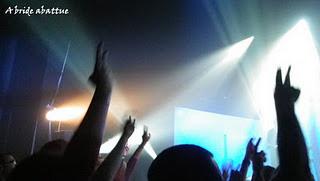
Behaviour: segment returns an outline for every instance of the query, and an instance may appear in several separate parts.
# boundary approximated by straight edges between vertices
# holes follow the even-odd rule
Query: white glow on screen
[[[229,159],[233,160],[234,164],[240,164],[244,156],[246,144],[251,137],[259,137],[260,135],[258,121],[256,120],[226,115],[207,112],[184,108],[175,108],[174,139],[174,144],[196,144],[212,152],[216,161],[220,166]]]

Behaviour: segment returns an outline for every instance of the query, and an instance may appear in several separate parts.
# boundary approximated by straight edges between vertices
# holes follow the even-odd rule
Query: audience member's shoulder
[[[35,181],[46,180],[56,180],[59,172],[61,172],[59,170],[61,167],[61,158],[58,156],[49,155],[41,154],[35,154],[31,156],[26,158],[19,163],[16,167],[11,174],[9,178],[9,181],[22,180],[31,180]]]

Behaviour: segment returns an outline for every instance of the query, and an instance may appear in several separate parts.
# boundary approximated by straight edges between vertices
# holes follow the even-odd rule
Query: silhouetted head
[[[178,145],[169,148],[161,152],[157,157],[152,163],[149,169],[148,174],[148,181],[175,181],[179,180],[188,181],[193,181],[197,180],[206,181],[222,181],[222,177],[219,169],[216,163],[213,159],[213,155],[207,150],[198,146],[194,145]]]
[[[55,140],[48,142],[44,145],[41,148],[39,152],[40,154],[44,154],[60,156],[63,155],[63,154],[68,143],[68,142],[62,139],[59,139]]]
[[[270,166],[264,166],[263,175],[264,175],[264,179],[267,181],[271,179],[275,171],[275,168]]]
[[[12,172],[10,176],[9,177],[9,181],[17,181],[26,180],[39,181],[48,180],[46,181],[55,180],[60,180],[59,177],[60,177],[59,173],[61,173],[59,169],[61,169],[60,158],[56,156],[52,156],[43,154],[35,154],[21,161]]]
[[[6,154],[0,154],[0,176],[6,178],[11,172],[15,167],[16,165],[16,161],[14,157],[12,157],[14,156],[8,153],[4,153]]]

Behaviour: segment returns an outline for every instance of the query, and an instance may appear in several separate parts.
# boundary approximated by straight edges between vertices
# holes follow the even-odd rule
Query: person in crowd
[[[298,98],[299,98],[300,92],[301,91],[291,86],[290,79],[290,73],[291,67],[289,67],[284,82],[282,82],[282,76],[280,68],[277,72],[276,77],[276,84],[274,94],[275,105],[277,117],[278,134],[277,135],[278,148],[279,158],[279,168],[277,173],[272,180],[275,181],[286,180],[309,181],[313,179],[309,166],[309,162],[308,153],[304,137],[297,118],[295,114],[294,105]]]
[[[115,147],[106,158],[102,163],[96,172],[94,179],[96,181],[104,180],[124,181],[128,181],[133,172],[136,164],[140,157],[142,151],[145,145],[149,140],[151,136],[147,129],[145,129],[142,138],[142,143],[138,147],[127,163],[125,160],[125,156],[126,156],[129,150],[128,145],[128,140],[134,131],[135,120],[132,121],[131,116],[130,116],[125,125],[122,136]]]
[[[248,169],[250,164],[251,159],[252,160],[256,153],[261,140],[261,138],[260,137],[255,145],[253,143],[253,138],[251,138],[248,143],[246,149],[246,153],[241,165],[240,172],[240,179],[241,181],[245,181],[247,176]]]
[[[247,175],[248,169],[252,160],[256,153],[261,140],[261,138],[259,138],[256,144],[253,144],[253,138],[251,138],[248,143],[246,148],[246,152],[239,171],[237,170],[232,170],[230,176],[230,181],[244,181],[247,179]],[[226,174],[225,179],[226,181],[228,177],[229,179],[229,174]],[[225,171],[223,172],[229,173],[229,171]]]
[[[274,167],[270,166],[264,166],[263,169],[263,176],[265,181],[270,181],[273,175],[274,175],[275,169]]]
[[[95,173],[93,177],[93,181],[112,181],[114,178],[119,167],[121,163],[122,158],[122,154],[124,150],[128,140],[133,133],[135,128],[135,119],[132,120],[131,116],[129,116],[129,117],[125,124],[122,135],[116,145],[109,154],[104,160],[98,168]]]
[[[252,159],[251,157],[253,172],[252,179],[250,180],[255,181],[266,181],[265,175],[264,164],[265,160],[266,162],[266,156],[264,151],[257,152],[257,147],[256,146]]]
[[[143,149],[147,142],[150,140],[151,134],[149,133],[147,128],[145,128],[142,137],[142,141],[141,143],[130,158],[126,164],[125,158],[128,153],[129,149],[129,148],[126,144],[126,147],[123,154],[121,164],[119,168],[115,177],[114,181],[128,181],[130,178],[138,161],[139,160]]]
[[[52,155],[62,156],[68,143],[68,142],[62,139],[58,139],[48,142],[40,148],[39,153],[39,154],[43,154]]]
[[[223,178],[217,165],[213,158],[213,155],[207,150],[201,147],[194,145],[184,144],[170,147],[161,152],[152,163],[148,171],[148,180],[151,181],[178,181],[176,180],[191,181],[197,180],[206,181],[222,181]]]
[[[254,181],[269,181],[271,178],[273,174],[275,169],[273,167],[264,165],[264,162],[266,162],[266,155],[264,151],[258,151],[258,147],[261,139],[259,138],[258,142],[254,147],[251,158],[250,159],[252,163],[253,173],[251,180]]]
[[[16,161],[13,155],[9,153],[2,153],[4,154],[0,154],[0,181],[5,181],[8,177],[9,175],[15,167],[16,165]]]
[[[108,52],[104,47],[104,43],[100,43],[97,49],[95,66],[92,74],[89,79],[96,87],[94,94],[88,109],[81,123],[70,141],[67,145],[62,156],[46,154],[35,154],[21,162],[13,171],[8,180],[16,181],[14,180],[31,180],[35,181],[46,180],[75,180],[80,181],[88,180],[92,177],[98,156],[101,144],[105,126],[105,120],[107,116],[110,100],[112,90],[111,71],[106,61]]]

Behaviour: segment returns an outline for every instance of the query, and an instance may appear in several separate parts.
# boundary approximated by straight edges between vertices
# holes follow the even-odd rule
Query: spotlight
[[[225,58],[223,59],[221,63],[225,64],[226,63],[230,63],[234,61],[239,60],[245,53],[251,44],[254,38],[253,36],[250,37],[237,43],[233,45],[227,49],[227,54]]]
[[[60,108],[53,108],[46,113],[46,119],[50,121],[65,121],[72,120],[80,118],[84,115],[85,111],[85,109],[81,107],[64,107]]]

